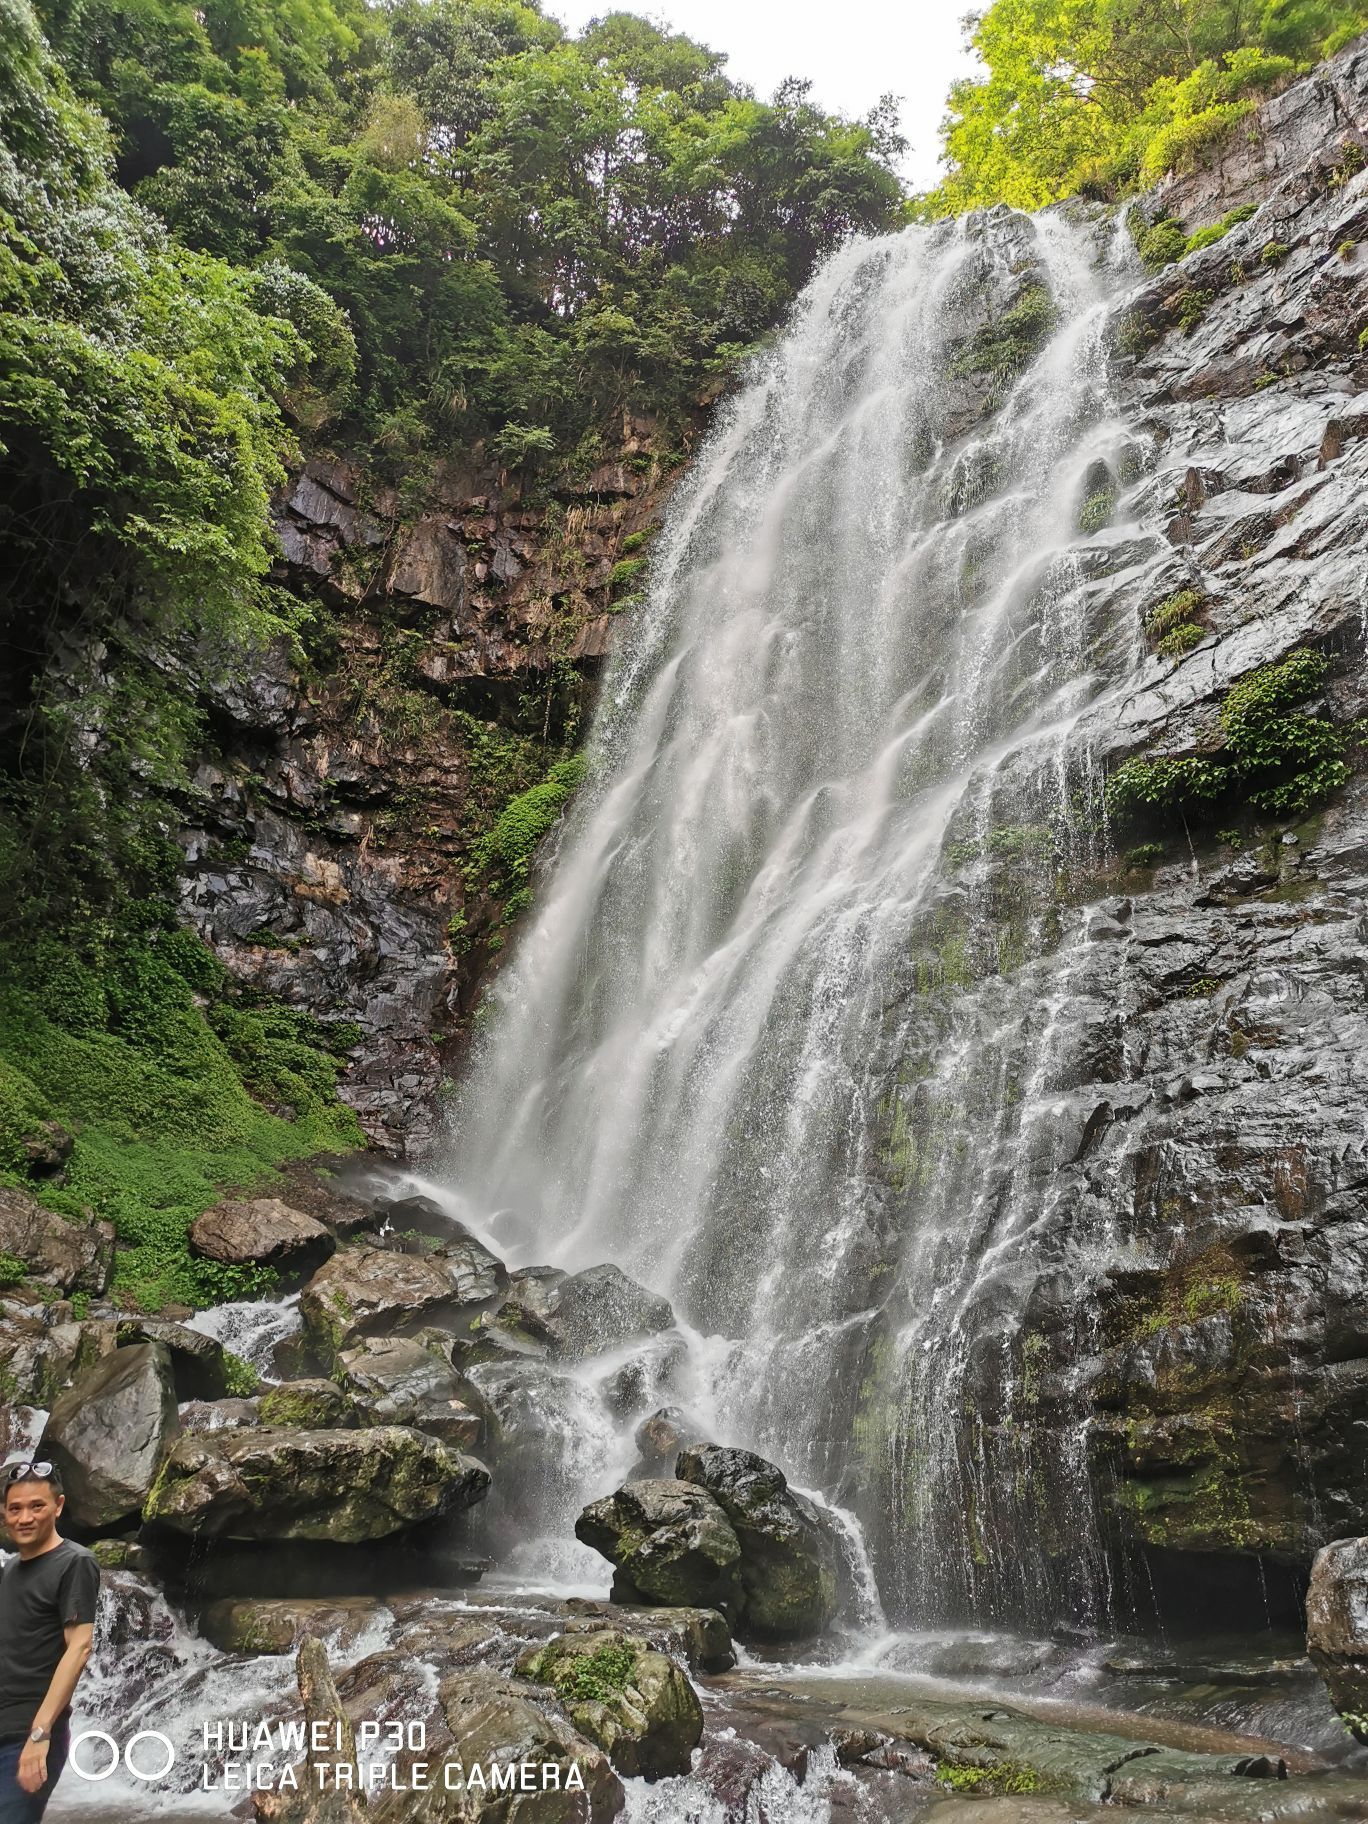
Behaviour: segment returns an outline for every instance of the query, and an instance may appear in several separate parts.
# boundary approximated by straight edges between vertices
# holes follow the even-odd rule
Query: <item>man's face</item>
[[[3,1510],[4,1526],[16,1546],[21,1549],[26,1545],[42,1545],[51,1533],[64,1504],[64,1497],[54,1494],[50,1484],[41,1479],[13,1484],[6,1489]]]

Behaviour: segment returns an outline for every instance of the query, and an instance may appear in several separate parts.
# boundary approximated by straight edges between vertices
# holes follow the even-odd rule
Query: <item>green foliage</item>
[[[1279,817],[1302,816],[1344,784],[1350,775],[1342,757],[1346,741],[1344,732],[1327,719],[1295,709],[1318,690],[1328,673],[1328,661],[1318,652],[1299,648],[1278,664],[1263,667],[1241,680],[1226,696],[1219,711],[1225,745],[1208,757],[1138,757],[1128,760],[1111,775],[1106,787],[1107,812],[1123,824],[1141,817],[1206,816],[1225,801],[1239,797],[1261,812]]]
[[[627,587],[647,570],[649,562],[646,558],[629,556],[621,559],[614,565],[609,577],[609,587],[615,593]]]
[[[970,41],[987,73],[955,83],[943,132],[948,175],[924,203],[925,213],[942,214],[1002,202],[1031,210],[1074,193],[1113,197],[1199,163],[1269,92],[1368,21],[1360,0],[1268,0],[1246,7],[1229,0],[1176,0],[1160,7],[1151,0],[993,0],[986,10],[969,16]],[[1145,257],[1156,266],[1180,256],[1186,244],[1167,230]]]
[[[1161,218],[1150,225],[1132,230],[1135,244],[1143,264],[1150,270],[1157,270],[1181,258],[1190,247],[1181,222],[1171,218]]]
[[[566,1655],[555,1664],[550,1673],[551,1681],[558,1694],[570,1702],[610,1702],[629,1685],[636,1669],[637,1655],[630,1647],[613,1645],[598,1648],[590,1655]]]
[[[1165,598],[1145,616],[1144,626],[1146,634],[1152,641],[1156,641],[1178,626],[1191,621],[1203,605],[1203,596],[1196,589],[1184,589]]]
[[[505,806],[488,835],[477,844],[472,855],[471,870],[477,873],[494,872],[505,881],[525,882],[533,853],[540,841],[558,820],[575,787],[583,780],[585,762],[579,755],[554,764],[542,782],[517,795]]]
[[[1287,244],[1275,241],[1270,241],[1263,246],[1260,257],[1265,266],[1275,266],[1281,264],[1286,258],[1290,250]]]
[[[967,341],[957,352],[950,363],[949,372],[954,378],[984,373],[1000,383],[1008,382],[1024,369],[1049,337],[1057,320],[1057,311],[1047,287],[1035,281],[1026,286],[1016,303],[999,318]]]
[[[226,1349],[223,1353],[223,1380],[225,1394],[229,1397],[251,1398],[259,1391],[261,1384],[260,1377],[250,1364]]]
[[[1185,622],[1173,627],[1158,641],[1155,649],[1158,654],[1165,657],[1179,657],[1199,644],[1205,637],[1205,629],[1197,623]]]
[[[1220,241],[1235,227],[1249,219],[1256,213],[1257,205],[1252,203],[1240,206],[1226,213],[1215,223],[1199,229],[1187,238],[1182,250],[1185,254],[1196,251]]]
[[[0,1288],[8,1288],[19,1284],[27,1275],[28,1265],[22,1258],[0,1251]]]
[[[360,1143],[355,1117],[335,1100],[337,1038],[294,1010],[245,998],[194,936],[166,927],[140,928],[133,920],[83,952],[51,938],[14,964],[0,987],[0,1080],[11,1108],[17,1095],[24,1116],[54,1117],[76,1138],[62,1184],[26,1185],[43,1203],[77,1218],[88,1208],[113,1221],[117,1232],[116,1283],[124,1294],[152,1309],[171,1300],[200,1304],[259,1291],[270,1276],[196,1259],[187,1252],[188,1225],[229,1185],[244,1188],[265,1180],[278,1162]],[[21,1183],[20,1162],[10,1150],[0,1161],[0,1177]]]
[[[1201,321],[1212,300],[1212,293],[1188,286],[1178,293],[1171,305],[1179,327],[1186,333],[1190,333]]]
[[[1090,535],[1097,533],[1110,524],[1117,504],[1117,492],[1114,486],[1106,485],[1093,490],[1082,503],[1078,516],[1078,529],[1081,534]]]

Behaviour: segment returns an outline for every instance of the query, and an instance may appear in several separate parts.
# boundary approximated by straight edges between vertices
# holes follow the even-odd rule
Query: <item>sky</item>
[[[545,0],[544,9],[575,33],[592,17],[613,10],[633,10],[728,55],[727,74],[767,100],[780,81],[791,75],[812,80],[814,100],[830,111],[856,115],[866,114],[885,91],[900,97],[902,131],[911,144],[901,174],[918,190],[938,181],[939,126],[950,81],[973,70],[973,61],[963,50],[961,19],[970,0]]]

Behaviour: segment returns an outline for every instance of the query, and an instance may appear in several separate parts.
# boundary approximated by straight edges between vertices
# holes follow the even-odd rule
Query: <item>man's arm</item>
[[[55,1669],[47,1691],[31,1726],[49,1731],[70,1702],[80,1676],[91,1654],[93,1635],[93,1623],[71,1623],[64,1629],[65,1649]],[[17,1772],[19,1785],[27,1792],[37,1792],[46,1781],[49,1743],[27,1741],[22,1749]]]

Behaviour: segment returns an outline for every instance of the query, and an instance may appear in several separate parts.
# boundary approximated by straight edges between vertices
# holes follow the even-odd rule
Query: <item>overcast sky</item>
[[[919,190],[937,181],[938,130],[950,81],[974,67],[963,51],[960,20],[971,0],[682,0],[545,0],[545,10],[576,32],[589,18],[613,10],[632,10],[684,33],[728,55],[727,73],[767,99],[781,80],[790,75],[811,79],[814,99],[830,110],[855,115],[865,114],[885,91],[901,96],[902,131],[911,143],[903,174]]]

